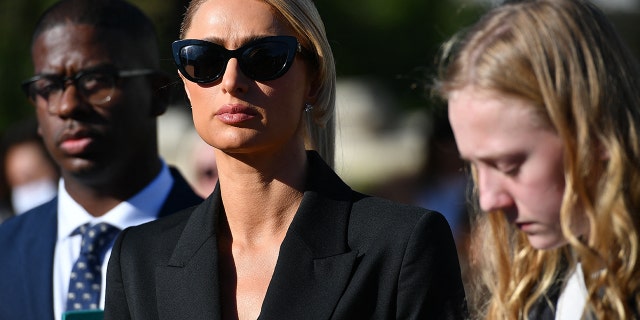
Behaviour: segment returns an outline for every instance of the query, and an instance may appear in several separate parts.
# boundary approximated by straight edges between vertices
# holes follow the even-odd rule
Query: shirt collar
[[[159,174],[147,186],[127,200],[122,202],[112,209],[100,217],[94,217],[90,214],[68,194],[65,188],[64,181],[61,177],[59,181],[58,194],[58,240],[69,237],[73,230],[84,224],[89,223],[92,225],[101,222],[106,222],[123,230],[128,227],[148,222],[154,220],[157,216],[169,193],[173,185],[173,178],[166,163],[162,160],[162,168]]]

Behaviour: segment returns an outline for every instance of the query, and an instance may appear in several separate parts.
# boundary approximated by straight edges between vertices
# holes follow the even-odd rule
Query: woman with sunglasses
[[[440,214],[419,208],[400,205],[352,191],[332,170],[334,137],[335,67],[322,22],[311,0],[194,0],[189,4],[181,29],[181,39],[173,43],[173,54],[191,105],[195,127],[200,136],[215,149],[219,178],[217,188],[202,205],[176,214],[171,218],[124,231],[115,244],[108,271],[106,319],[362,319],[462,319],[466,308],[456,251],[449,225]]]
[[[458,41],[454,42],[441,76],[440,91],[448,100],[448,113],[460,154],[470,162],[481,209],[474,220],[476,270],[480,276],[477,291],[481,296],[477,318],[496,319],[639,319],[640,296],[640,142],[640,69],[603,13],[587,0],[527,0],[508,3],[491,10]]]

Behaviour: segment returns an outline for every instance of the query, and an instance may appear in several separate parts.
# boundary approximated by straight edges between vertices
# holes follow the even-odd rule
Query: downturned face
[[[526,101],[471,87],[467,87],[453,92],[449,100],[449,117],[460,154],[475,168],[481,208],[487,212],[500,210],[506,214],[508,220],[527,235],[532,246],[539,249],[551,249],[566,243],[561,230],[560,221],[560,209],[565,186],[563,160],[563,144],[558,135],[534,116],[532,105]]]

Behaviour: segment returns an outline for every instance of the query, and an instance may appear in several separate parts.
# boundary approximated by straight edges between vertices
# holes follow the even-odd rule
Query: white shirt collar
[[[565,285],[558,300],[555,318],[557,320],[578,320],[583,319],[582,314],[583,314],[586,303],[588,297],[588,293],[585,284],[583,271],[580,262],[578,262],[566,281]],[[593,319],[590,315],[584,318],[585,319]]]
[[[173,185],[173,178],[166,163],[163,160],[161,172],[156,176],[152,182],[139,192],[127,200],[122,202],[102,216],[98,217],[94,217],[90,214],[68,194],[65,188],[64,181],[61,177],[59,182],[58,195],[58,205],[57,209],[58,215],[58,241],[65,238],[69,237],[73,230],[82,225],[88,223],[95,224],[101,222],[106,222],[123,230],[127,227],[137,225],[151,221],[156,218],[170,191]]]

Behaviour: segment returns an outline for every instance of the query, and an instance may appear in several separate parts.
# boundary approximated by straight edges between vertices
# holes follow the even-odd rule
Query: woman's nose
[[[489,170],[478,170],[478,189],[480,206],[482,210],[488,212],[507,208],[514,205],[514,200],[507,187],[503,177],[498,173],[489,172]]]
[[[228,62],[224,73],[221,82],[223,91],[234,94],[235,93],[245,93],[248,89],[248,84],[249,78],[241,71],[238,59],[232,57]]]

